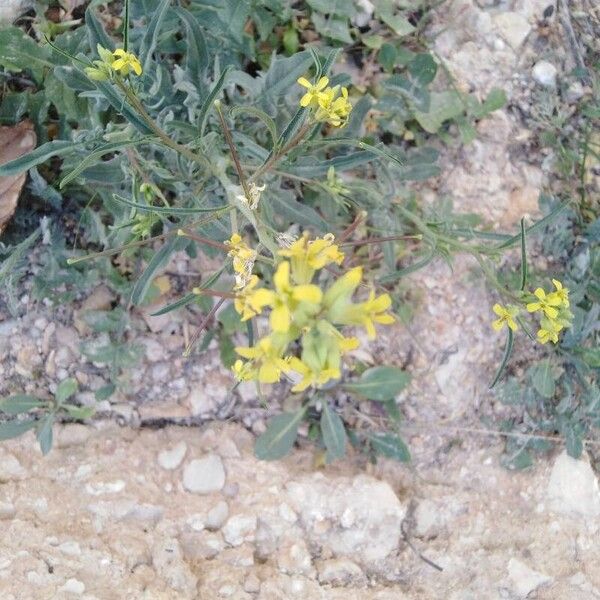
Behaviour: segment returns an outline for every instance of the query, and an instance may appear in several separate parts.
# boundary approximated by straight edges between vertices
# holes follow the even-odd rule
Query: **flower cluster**
[[[540,343],[545,344],[550,341],[554,343],[558,343],[558,334],[565,328],[570,326],[573,316],[569,308],[569,290],[563,286],[560,281],[553,279],[554,291],[548,293],[542,288],[538,288],[532,293],[524,294],[523,301],[528,312],[537,314],[540,318],[537,338]],[[505,325],[513,331],[519,329],[516,320],[520,311],[520,307],[512,305],[506,307],[496,304],[492,309],[499,318],[492,323],[493,330],[500,331]]]
[[[319,271],[332,264],[340,265],[345,258],[331,234],[311,241],[306,233],[288,247],[279,251],[280,261],[274,274],[272,288],[259,287],[259,277],[251,274],[246,285],[239,291],[233,305],[244,321],[255,317],[268,307],[270,311],[268,322],[269,332],[252,347],[236,347],[236,352],[247,361],[237,360],[232,369],[239,380],[257,380],[264,383],[275,383],[285,374],[295,383],[291,391],[300,392],[311,386],[318,387],[341,376],[341,359],[343,354],[359,346],[358,338],[344,336],[339,327],[346,325],[364,326],[370,338],[375,337],[375,323],[389,324],[394,322],[394,317],[387,312],[391,305],[389,294],[377,296],[372,290],[366,301],[355,303],[351,300],[362,279],[362,267],[356,267],[341,275],[326,291],[312,282]],[[291,354],[297,342],[300,356]],[[237,240],[235,248],[244,243]]]
[[[129,74],[132,70],[138,76],[142,74],[142,67],[140,62],[136,55],[123,49],[118,49],[111,51],[98,44],[97,49],[100,59],[92,62],[94,66],[86,67],[85,72],[90,79],[97,81],[105,81],[111,78],[114,73],[119,73],[124,76]]]
[[[229,247],[228,256],[233,257],[233,265],[236,281],[235,290],[242,290],[248,286],[252,279],[252,272],[257,255],[256,251],[250,248],[241,237],[239,234],[235,233],[224,244]]]
[[[353,105],[348,101],[348,88],[339,86],[329,87],[329,78],[325,76],[320,78],[316,84],[313,84],[304,77],[300,77],[297,81],[301,86],[305,87],[307,91],[301,98],[300,103],[301,107],[310,108],[313,110],[315,120],[321,122],[325,121],[335,127],[343,127],[347,122]]]

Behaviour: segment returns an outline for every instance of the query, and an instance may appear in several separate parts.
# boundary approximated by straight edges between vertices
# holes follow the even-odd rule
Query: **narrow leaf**
[[[42,163],[55,156],[63,156],[74,152],[81,149],[83,145],[63,140],[55,140],[44,144],[27,154],[7,163],[0,165],[0,176],[10,176],[25,171]]]
[[[394,459],[403,462],[410,462],[410,451],[402,439],[395,435],[391,434],[368,434],[367,438],[370,442],[372,447],[375,452],[386,457]]]
[[[526,235],[524,221],[523,217],[520,222],[521,234],[521,288],[520,286],[521,291],[525,290],[527,282],[528,272],[527,265],[526,242]]]
[[[72,378],[69,378],[62,381],[58,386],[55,393],[55,398],[56,402],[60,405],[64,402],[74,394],[75,394],[78,388],[78,384],[76,380]]]
[[[150,128],[127,103],[125,99],[119,95],[108,82],[95,81],[96,88],[101,92],[116,111],[124,116],[126,120],[130,122],[139,131],[145,135],[153,134],[153,132]]]
[[[323,404],[323,408],[320,421],[321,430],[325,446],[327,450],[327,462],[331,462],[344,456],[346,443],[346,434],[343,422],[339,415],[330,407],[326,399]]]
[[[36,397],[24,394],[18,394],[8,397],[0,402],[0,411],[10,415],[15,415],[26,412],[32,409],[43,407],[46,403]]]
[[[36,435],[38,441],[43,455],[47,455],[51,451],[53,440],[53,433],[54,415],[51,413],[47,415],[43,421],[39,422]]]
[[[214,85],[206,99],[204,101],[198,113],[198,129],[201,137],[204,136],[205,125],[208,112],[212,107],[215,100],[220,93],[225,84],[226,78],[232,67],[228,66],[221,72],[220,77]]]
[[[186,68],[194,84],[197,86],[203,81],[208,65],[209,58],[206,41],[202,30],[196,17],[186,9],[181,7],[175,7],[175,12],[184,23],[186,28]]]
[[[113,199],[119,202],[143,212],[148,212],[172,215],[188,215],[192,214],[230,210],[230,205],[223,205],[215,207],[200,207],[194,208],[153,206],[151,205],[136,203],[129,200],[117,194],[113,194]]]
[[[97,45],[112,51],[115,47],[113,42],[104,29],[103,25],[97,18],[93,10],[89,6],[85,13],[85,22],[87,29],[88,38],[90,49],[94,55],[97,51]],[[127,50],[126,45],[124,50]]]
[[[274,417],[267,426],[267,430],[256,440],[255,447],[255,456],[261,460],[274,460],[282,458],[289,453],[293,446],[297,436],[298,427],[304,416],[306,409],[303,408],[295,413],[283,413]]]
[[[0,441],[2,441],[20,436],[36,426],[37,421],[32,419],[26,420],[17,420],[0,423]]]
[[[513,346],[514,336],[512,330],[508,328],[507,331],[508,332],[504,355],[500,366],[497,371],[493,381],[490,386],[490,389],[494,387],[499,380],[503,372],[506,367],[512,351]]]
[[[389,366],[380,366],[371,368],[365,371],[357,382],[343,384],[344,389],[357,393],[370,400],[381,401],[386,401],[392,399],[404,389],[410,381],[410,375],[401,369]]]
[[[146,27],[145,32],[140,45],[140,55],[143,61],[143,71],[148,73],[151,69],[153,54],[157,44],[158,36],[168,8],[171,0],[161,0],[152,12],[152,17]]]

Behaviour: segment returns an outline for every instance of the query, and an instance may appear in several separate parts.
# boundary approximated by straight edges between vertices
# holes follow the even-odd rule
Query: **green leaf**
[[[232,108],[229,111],[230,116],[235,117],[240,114],[248,114],[257,118],[262,121],[269,131],[274,145],[277,140],[277,133],[275,121],[265,112],[253,106],[237,106]]]
[[[224,86],[227,76],[231,69],[228,65],[221,73],[218,80],[214,85],[206,99],[204,101],[198,113],[198,129],[200,133],[200,137],[204,136],[205,125],[208,112],[212,107],[215,100]]]
[[[536,391],[545,398],[551,398],[554,396],[556,388],[556,377],[554,367],[552,361],[548,358],[542,360],[533,368],[531,378],[532,383]]]
[[[100,401],[108,399],[116,390],[116,385],[112,382],[101,387],[96,390],[94,395],[96,400]],[[68,411],[68,404],[66,407]]]
[[[8,397],[0,402],[0,411],[10,415],[15,415],[26,412],[32,409],[41,407],[46,405],[45,402],[33,396],[24,394],[19,394]]]
[[[318,13],[313,13],[311,17],[316,31],[323,37],[342,42],[346,44],[352,44],[354,41],[351,35],[347,19],[342,17],[337,17],[329,15],[328,17]]]
[[[197,19],[187,9],[180,7],[175,7],[175,12],[185,24],[186,30],[186,69],[190,76],[193,83],[197,86],[203,81],[209,62],[209,57],[205,37]]]
[[[513,333],[511,329],[507,327],[507,340],[504,354],[503,359],[490,386],[491,390],[496,384],[498,382],[506,367],[512,351],[514,339]]]
[[[167,264],[173,253],[182,250],[190,241],[186,238],[175,236],[170,239],[155,253],[142,274],[135,284],[131,296],[131,303],[136,306],[140,305],[143,301],[147,293],[158,270]]]
[[[274,460],[282,458],[289,453],[293,446],[297,436],[298,427],[306,412],[306,408],[303,408],[295,413],[283,413],[274,417],[267,426],[267,431],[257,438],[255,445],[255,456],[261,460]]]
[[[285,218],[292,223],[301,225],[303,227],[314,227],[319,232],[327,232],[330,228],[327,222],[319,215],[317,211],[307,204],[299,202],[292,198],[277,194],[271,194],[262,200],[268,202],[276,214]]]
[[[97,18],[91,7],[87,7],[85,14],[85,23],[86,25],[90,49],[94,55],[96,53],[98,44],[104,48],[112,51],[116,48],[113,41],[107,34],[102,24]]]
[[[157,311],[151,314],[151,316],[159,316],[170,312],[198,300],[199,296],[193,293],[189,293],[184,296],[178,300],[163,307]]]
[[[401,75],[392,75],[382,84],[389,90],[397,93],[410,102],[414,107],[417,112],[417,115],[421,114],[428,115],[430,110],[431,101],[432,103],[430,92],[417,81],[412,81]]]
[[[105,155],[124,148],[133,147],[141,144],[148,143],[155,139],[153,136],[147,136],[143,138],[135,140],[127,140],[119,142],[114,142],[106,144],[94,151],[90,153],[70,172],[61,180],[59,188],[62,189],[86,169],[91,166],[100,162],[102,157]]]
[[[411,457],[410,452],[408,448],[401,438],[393,434],[367,434],[367,438],[375,452],[386,457],[397,460],[401,462],[409,462]]]
[[[171,215],[187,215],[210,212],[217,212],[231,209],[230,205],[223,205],[215,207],[199,207],[195,208],[154,206],[145,204],[135,203],[117,194],[113,194],[113,199],[119,202],[143,212],[147,212]]]
[[[104,96],[117,112],[121,114],[139,131],[146,136],[154,133],[150,128],[127,103],[125,99],[116,92],[109,82],[93,81],[96,87]]]
[[[76,380],[72,378],[67,378],[60,383],[57,387],[55,394],[55,398],[56,402],[60,405],[64,403],[70,397],[77,392],[78,388],[78,384]]]
[[[37,421],[32,419],[26,420],[16,420],[0,423],[0,441],[2,441],[20,436],[33,428],[37,425]]]
[[[47,48],[38,44],[29,36],[25,34],[23,30],[17,27],[7,27],[0,30],[0,65],[10,71],[17,72],[24,70],[34,70],[39,76],[44,68],[53,68],[55,65],[50,59]]]
[[[416,55],[412,61],[408,65],[408,69],[413,79],[417,81],[422,85],[427,85],[433,81],[437,72],[437,65],[430,53],[421,53]]]
[[[84,420],[90,418],[95,412],[95,408],[92,406],[79,406],[71,404],[65,404],[62,408],[67,411],[67,412],[71,418],[79,420]]]
[[[397,56],[397,50],[393,45],[388,43],[384,43],[381,47],[378,54],[378,58],[379,62],[383,68],[387,72],[392,72],[393,68],[394,68]]]
[[[77,150],[81,151],[82,145],[68,141],[56,140],[43,144],[31,152],[16,159],[0,166],[0,176],[7,176],[17,174],[27,170],[40,164],[55,156],[61,156],[73,153]]]
[[[475,118],[481,118],[496,110],[501,108],[506,105],[507,99],[505,91],[498,88],[493,88],[489,93],[484,102],[471,112]]]
[[[379,0],[376,5],[376,16],[389,26],[397,36],[404,37],[414,32],[415,28],[409,21],[407,17],[399,14],[395,14],[395,8],[393,0]]]
[[[324,399],[320,423],[321,431],[324,443],[327,450],[327,461],[328,463],[343,457],[345,453],[346,439],[346,434],[343,422],[339,415],[330,407],[328,402]]]
[[[464,108],[462,101],[458,93],[453,91],[438,92],[440,93],[433,92],[430,96],[430,105],[426,110],[420,109],[415,114],[416,119],[423,129],[429,133],[436,133],[440,128],[444,122],[456,118],[463,114]]]
[[[521,234],[521,285],[520,287],[521,291],[525,290],[528,274],[527,263],[526,240],[526,235],[524,221],[523,217],[520,222]]]
[[[143,72],[149,73],[151,69],[154,51],[156,47],[159,33],[171,0],[161,0],[151,13],[152,17],[146,26],[144,32],[141,42],[139,54],[143,62]]]
[[[53,440],[53,434],[54,414],[50,412],[43,420],[39,422],[36,433],[36,436],[40,446],[43,455],[47,455],[51,451]]]
[[[583,451],[583,441],[582,436],[578,429],[571,424],[566,428],[565,433],[565,441],[567,453],[572,457],[576,459],[580,458]]]
[[[368,369],[363,373],[357,382],[343,384],[344,389],[358,394],[370,400],[381,401],[386,401],[392,399],[404,389],[410,383],[410,375],[401,369],[389,366],[380,366]]]

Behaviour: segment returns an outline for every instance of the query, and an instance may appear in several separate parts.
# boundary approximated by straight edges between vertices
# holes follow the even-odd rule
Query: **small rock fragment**
[[[227,543],[233,546],[238,546],[247,541],[254,541],[255,533],[257,526],[257,518],[253,515],[245,515],[239,514],[231,517],[227,522],[223,528],[223,535]]]
[[[172,470],[177,469],[183,460],[187,451],[187,445],[185,441],[181,441],[170,449],[162,450],[158,455],[158,462],[161,467],[166,470]]]
[[[557,70],[555,66],[547,61],[542,60],[535,64],[532,70],[532,76],[535,81],[542,86],[547,87],[556,87]]]
[[[552,581],[552,578],[533,570],[517,559],[511,558],[508,564],[508,576],[518,596],[523,599],[527,598],[530,593],[541,586]]]
[[[361,587],[367,584],[366,577],[361,568],[349,559],[342,558],[340,559],[332,559],[319,562],[317,566],[318,572],[318,578],[320,583],[335,586],[346,586]]]
[[[83,594],[85,590],[85,584],[77,579],[69,578],[59,590],[69,594],[79,596]]]
[[[0,448],[0,483],[4,483],[13,480],[23,480],[26,476],[26,471],[15,456],[8,452]]]
[[[186,490],[193,493],[203,494],[207,494],[220,491],[225,484],[225,470],[221,459],[218,455],[212,454],[208,454],[202,458],[193,460],[185,466],[183,477],[183,485]]]
[[[532,29],[526,18],[519,13],[507,11],[497,14],[494,18],[494,22],[504,40],[511,46],[514,51],[518,50]]]
[[[229,509],[227,503],[224,501],[219,501],[208,513],[206,519],[206,528],[210,530],[217,530],[221,528],[227,519],[229,514]]]

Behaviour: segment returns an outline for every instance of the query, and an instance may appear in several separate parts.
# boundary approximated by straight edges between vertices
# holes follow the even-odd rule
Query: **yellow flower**
[[[291,259],[292,274],[293,278],[296,283],[305,284],[310,282],[316,270],[320,269],[331,263],[341,264],[344,259],[344,254],[340,252],[337,245],[333,243],[335,238],[332,234],[327,234],[322,238],[317,238],[312,241],[308,241],[308,233],[305,232],[303,236],[291,244],[289,248],[280,250],[279,255]]]
[[[552,281],[557,291],[552,292],[549,296],[550,297],[559,299],[562,306],[568,309],[570,305],[569,298],[569,290],[563,287],[562,283],[558,280],[552,278]]]
[[[291,389],[292,392],[302,392],[310,386],[318,387],[323,385],[331,379],[338,379],[341,375],[339,369],[330,368],[314,371],[310,367],[297,357],[290,357],[287,370],[298,373],[301,378]]]
[[[333,322],[341,322],[343,310],[347,307],[351,297],[361,281],[363,272],[363,268],[359,266],[351,269],[342,276],[338,278],[332,286],[327,291],[324,296],[324,304],[329,310],[328,315]]]
[[[534,293],[538,300],[538,302],[532,302],[527,304],[526,308],[530,312],[542,311],[549,319],[555,319],[558,315],[558,311],[555,307],[561,305],[561,299],[552,294],[546,295],[545,291],[541,288],[537,288]]]
[[[500,318],[492,322],[492,327],[495,331],[499,331],[503,328],[505,324],[513,331],[517,331],[518,326],[514,319],[517,315],[519,311],[517,307],[509,306],[505,308],[499,304],[494,304],[492,311]]]
[[[111,65],[113,69],[120,72],[124,75],[128,75],[131,69],[138,76],[142,74],[142,67],[140,61],[133,53],[127,52],[123,49],[117,49],[112,53],[114,58]]]
[[[236,282],[235,289],[243,289],[249,282],[257,255],[256,251],[248,247],[239,234],[235,233],[224,243],[231,248],[227,255],[233,258],[233,267],[236,274]]]
[[[272,291],[262,288],[254,289],[259,282],[258,276],[252,275],[244,288],[243,288],[234,301],[235,310],[241,315],[241,321],[245,321],[261,313],[262,309],[272,303],[274,295]]]
[[[251,347],[236,347],[235,352],[244,358],[252,360],[257,366],[256,377],[260,383],[274,383],[279,381],[282,372],[288,368],[288,361],[281,357],[281,351],[273,342],[272,338],[268,336],[259,340],[255,346]]]
[[[235,361],[232,370],[236,378],[240,381],[244,381],[253,380],[256,378],[257,374],[256,370],[253,368],[251,363],[243,361],[239,359]]]
[[[326,121],[334,127],[343,127],[347,122],[352,106],[348,99],[348,90],[344,87],[341,88],[341,96],[336,96],[339,87],[329,88],[325,91],[328,92],[322,96],[319,103],[319,108],[315,115],[316,120],[321,121]]]
[[[311,284],[292,286],[290,282],[290,265],[288,261],[283,261],[276,270],[273,280],[276,292],[273,296],[271,304],[272,310],[270,317],[270,324],[274,332],[285,333],[289,331],[292,321],[292,314],[297,308],[299,304],[304,303],[311,305],[318,305],[322,299],[322,291],[316,286]]]
[[[308,90],[300,100],[300,105],[303,107],[307,107],[311,105],[316,108],[319,104],[319,100],[322,95],[323,91],[327,86],[329,82],[329,78],[325,76],[320,78],[318,82],[314,85],[304,77],[300,77],[296,82]]]
[[[335,312],[335,320],[342,324],[353,324],[365,326],[369,338],[373,340],[376,336],[375,323],[384,324],[391,324],[395,322],[395,318],[390,314],[385,312],[391,307],[391,297],[386,293],[376,297],[374,290],[371,290],[367,301],[356,304],[350,304],[346,302],[346,306],[335,307],[329,311],[330,314]]]
[[[542,318],[540,324],[540,328],[537,333],[538,340],[541,344],[545,344],[549,341],[555,344],[558,342],[558,333],[564,328],[561,324],[551,319],[546,318]]]

